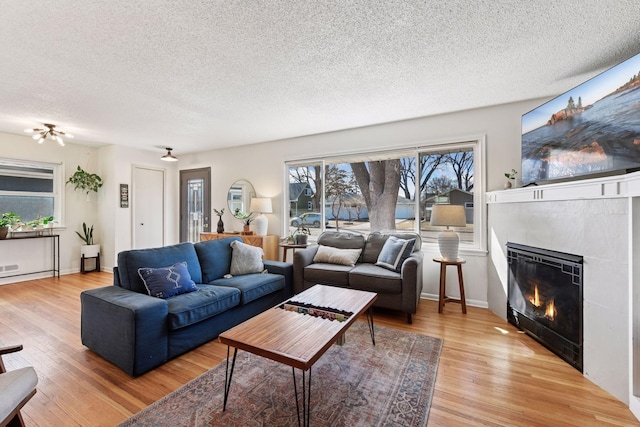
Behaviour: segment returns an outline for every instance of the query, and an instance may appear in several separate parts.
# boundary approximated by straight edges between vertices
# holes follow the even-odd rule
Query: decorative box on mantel
[[[640,171],[627,174],[600,178],[596,178],[549,184],[545,184],[537,186],[533,185],[514,189],[486,192],[486,203],[509,203],[545,201],[575,200],[586,199],[608,199],[613,198],[636,197],[640,196]]]
[[[200,241],[213,240],[230,237],[241,237],[244,243],[253,246],[262,248],[264,252],[264,259],[269,260],[278,261],[279,235],[273,235],[260,236],[256,235],[245,235],[238,233],[220,233],[202,232],[200,235]]]

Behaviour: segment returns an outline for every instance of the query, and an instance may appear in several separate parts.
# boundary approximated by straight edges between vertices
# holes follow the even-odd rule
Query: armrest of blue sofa
[[[84,345],[133,376],[138,376],[168,361],[168,305],[166,300],[149,296],[115,286],[108,286],[81,292],[81,340]]]
[[[274,261],[268,260],[264,260],[263,263],[268,272],[274,274],[282,274],[285,278],[285,287],[287,298],[293,295],[293,263]]]

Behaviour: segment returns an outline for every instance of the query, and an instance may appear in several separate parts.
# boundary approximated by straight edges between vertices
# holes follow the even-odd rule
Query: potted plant
[[[505,189],[509,189],[512,188],[513,185],[511,181],[515,181],[515,177],[517,173],[518,172],[514,169],[512,169],[511,172],[508,172],[504,173],[504,175],[507,179],[507,180],[504,186]]]
[[[8,214],[6,213],[0,217],[0,239],[5,239],[7,236],[11,223],[9,219],[6,215]]]
[[[84,191],[88,195],[91,191],[96,192],[103,184],[101,177],[96,174],[86,172],[78,165],[76,172],[70,177],[66,183],[69,184],[69,183],[73,184],[75,190],[80,190]]]
[[[294,244],[299,245],[307,245],[308,237],[311,233],[309,228],[308,228],[302,224],[301,225],[297,227],[297,228],[293,234],[294,240]]]
[[[21,225],[20,218],[21,217],[13,212],[7,212],[2,215],[2,221],[8,229],[7,232],[10,230],[16,231]],[[6,233],[5,236],[6,238]]]
[[[256,216],[254,213],[247,213],[239,211],[237,208],[234,214],[234,217],[239,219],[242,221],[243,225],[243,229],[242,234],[253,234],[250,230],[250,224],[255,220]]]
[[[94,228],[93,225],[89,227],[83,221],[83,233],[76,231],[76,233],[85,244],[81,246],[81,256],[85,258],[92,258],[97,257],[100,251],[100,244],[94,244],[93,233]]]

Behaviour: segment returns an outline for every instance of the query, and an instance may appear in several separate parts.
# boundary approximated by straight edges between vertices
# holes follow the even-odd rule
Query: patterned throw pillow
[[[173,296],[198,290],[188,271],[186,262],[180,262],[168,267],[154,268],[139,268],[138,273],[142,280],[146,288],[149,295],[156,297],[165,299]]]
[[[415,244],[415,239],[409,239],[407,240],[398,238],[394,236],[389,236],[382,249],[375,264],[376,265],[399,273],[401,269],[403,262],[410,256]]]
[[[263,253],[263,249],[246,244],[235,239],[230,245],[232,249],[232,256],[230,268],[230,274],[233,276],[257,273],[261,273],[264,269],[264,265],[262,261]]]
[[[362,249],[343,249],[331,247],[332,246],[319,245],[316,253],[313,259],[313,263],[326,263],[350,266],[354,266],[360,256]]]

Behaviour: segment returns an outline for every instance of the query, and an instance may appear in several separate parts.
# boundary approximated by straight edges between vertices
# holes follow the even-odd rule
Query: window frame
[[[474,173],[473,203],[474,207],[474,242],[465,243],[461,242],[459,252],[463,255],[467,253],[487,253],[487,216],[485,200],[486,187],[485,166],[486,134],[472,134],[431,141],[422,141],[409,145],[396,145],[393,149],[383,150],[357,151],[309,158],[305,159],[285,160],[284,165],[284,199],[283,212],[288,212],[289,188],[289,168],[306,167],[319,164],[321,165],[323,187],[321,191],[322,206],[326,205],[325,184],[326,184],[324,174],[327,165],[342,162],[351,157],[378,157],[382,156],[415,157],[415,165],[419,165],[419,155],[431,152],[454,151],[469,148],[473,151]],[[423,248],[432,251],[437,251],[438,246],[437,242],[423,242]],[[415,217],[420,218],[420,197],[418,192],[414,209]],[[325,209],[321,209],[322,221],[321,231],[326,231]],[[282,225],[284,230],[288,230],[288,215],[283,217]],[[416,170],[416,182],[421,182],[420,170]],[[419,222],[416,222],[414,232],[420,234]]]
[[[65,219],[64,210],[65,202],[64,198],[65,192],[65,186],[64,175],[65,171],[64,162],[47,162],[7,158],[0,157],[0,165],[16,167],[25,167],[51,169],[53,172],[53,192],[32,192],[14,191],[0,190],[0,195],[7,196],[39,197],[46,196],[53,197],[53,201],[54,205],[53,212],[54,219],[56,223],[56,228],[65,228]]]

